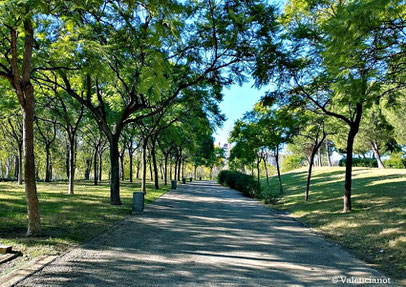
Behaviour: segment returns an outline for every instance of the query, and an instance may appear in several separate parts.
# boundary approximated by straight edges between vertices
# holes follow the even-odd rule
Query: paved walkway
[[[39,272],[22,282],[19,286],[204,286],[233,285],[244,286],[340,286],[332,283],[333,276],[381,277],[381,275],[350,255],[342,249],[324,240],[309,229],[287,216],[278,214],[255,201],[241,196],[238,192],[220,186],[212,182],[199,182],[182,186],[175,191],[169,192],[152,204],[148,205],[143,215],[132,216],[106,233],[86,244],[67,253]]]

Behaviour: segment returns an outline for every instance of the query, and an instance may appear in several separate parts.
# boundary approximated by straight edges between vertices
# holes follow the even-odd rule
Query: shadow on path
[[[20,286],[128,286],[212,285],[269,286],[339,286],[332,283],[333,276],[382,277],[379,273],[371,269],[364,263],[356,259],[340,248],[328,242],[290,217],[275,213],[254,200],[241,196],[238,192],[218,185],[213,182],[196,182],[181,186],[178,190],[169,192],[147,207],[144,214],[130,217],[117,226],[88,243],[69,252],[41,271],[22,282]]]

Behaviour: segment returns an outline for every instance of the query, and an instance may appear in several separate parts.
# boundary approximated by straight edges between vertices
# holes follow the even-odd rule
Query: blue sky
[[[224,99],[220,104],[220,108],[222,112],[226,115],[227,120],[224,124],[222,128],[217,130],[217,131],[214,135],[215,139],[215,143],[217,146],[219,142],[222,144],[227,143],[229,134],[233,128],[234,122],[243,116],[245,112],[249,111],[253,108],[255,103],[262,97],[269,88],[267,87],[262,88],[259,90],[253,87],[253,81],[251,80],[241,86],[237,84],[231,86],[231,87],[223,89]]]

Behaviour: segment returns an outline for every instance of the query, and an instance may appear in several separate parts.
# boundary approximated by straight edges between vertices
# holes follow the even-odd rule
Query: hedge
[[[230,187],[230,188],[235,189],[241,192],[245,196],[253,198],[257,197],[259,190],[259,186],[257,181],[251,176],[237,171],[223,170],[218,174],[217,180],[219,184]]]
[[[378,167],[376,159],[366,158],[353,158],[352,165],[354,167]],[[339,162],[339,166],[345,166],[346,164],[346,159],[344,156]]]

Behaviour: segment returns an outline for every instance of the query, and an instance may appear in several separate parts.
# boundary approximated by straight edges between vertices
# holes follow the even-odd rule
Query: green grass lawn
[[[349,249],[358,257],[374,265],[390,277],[400,280],[405,280],[406,270],[406,170],[392,169],[383,170],[368,168],[354,168],[353,175],[353,189],[352,193],[353,211],[346,214],[342,213],[343,206],[344,180],[344,168],[339,167],[327,168],[316,168],[313,174],[309,200],[305,202],[304,197],[307,169],[301,169],[284,174],[282,178],[285,194],[283,198],[275,207],[287,211],[293,216],[322,232],[329,239],[339,243]],[[272,177],[271,192],[277,194],[277,177]],[[261,184],[263,189],[263,195],[270,193],[265,190],[266,182],[264,179]]]
[[[40,255],[49,255],[60,254],[70,247],[75,246],[95,236],[105,230],[116,222],[123,219],[131,213],[132,193],[140,190],[140,182],[131,183],[127,182],[121,183],[121,192],[122,206],[110,206],[110,187],[106,181],[95,187],[91,182],[77,182],[75,186],[75,195],[67,195],[67,183],[63,182],[43,183],[38,183],[38,193],[40,204],[42,231],[42,238],[29,238],[25,237],[27,222],[25,195],[23,186],[19,186],[15,183],[9,183],[0,182],[0,243],[13,245],[13,250],[22,252],[23,256],[8,263],[0,264],[0,276],[20,266],[27,261]],[[164,193],[170,189],[162,185],[160,190],[154,190],[152,185],[147,185],[146,203],[151,202]]]

